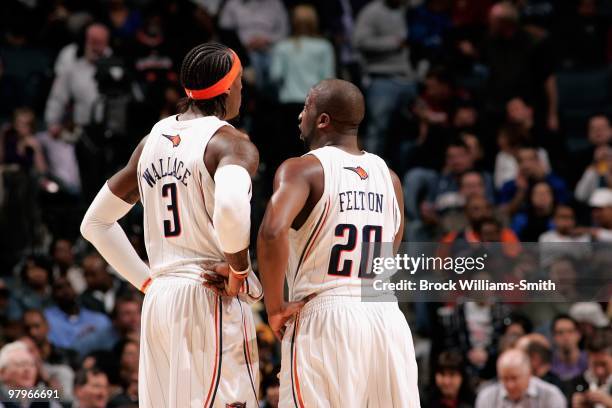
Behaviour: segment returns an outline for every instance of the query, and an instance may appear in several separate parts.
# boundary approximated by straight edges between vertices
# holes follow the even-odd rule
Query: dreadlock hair
[[[208,42],[195,47],[188,52],[182,63],[180,73],[180,81],[183,88],[194,90],[203,89],[213,85],[227,74],[230,70],[232,66],[232,57],[229,48],[219,43],[213,42]],[[187,97],[182,98],[177,105],[178,113],[184,113],[190,109],[197,109],[204,115],[209,116],[214,115],[222,118],[226,116],[226,103],[227,95],[225,93],[210,99],[197,100]]]

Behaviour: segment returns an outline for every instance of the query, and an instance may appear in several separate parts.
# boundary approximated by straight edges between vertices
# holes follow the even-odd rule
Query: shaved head
[[[347,81],[336,79],[322,80],[313,87],[307,95],[303,109],[298,118],[300,131],[300,138],[309,149],[330,145],[352,146],[359,153],[357,139],[359,126],[365,115],[365,106],[364,97],[358,87]]]
[[[357,86],[347,81],[336,79],[329,79],[320,82],[312,88],[311,93],[317,114],[327,113],[333,122],[335,127],[340,130],[338,126],[351,127],[357,128],[363,119],[365,112],[365,104],[363,95]]]

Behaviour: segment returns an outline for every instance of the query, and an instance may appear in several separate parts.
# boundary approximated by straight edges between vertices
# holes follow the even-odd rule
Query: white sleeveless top
[[[151,130],[138,163],[138,181],[141,199],[144,209],[144,232],[146,248],[153,277],[168,273],[190,276],[199,275],[203,270],[200,265],[203,260],[223,260],[223,253],[212,220],[214,208],[214,181],[209,174],[204,163],[204,153],[210,140],[217,130],[229,124],[213,116],[204,117],[182,121],[177,121],[177,114],[157,122]]]
[[[389,169],[383,159],[373,154],[352,155],[334,147],[324,147],[307,153],[316,157],[321,163],[324,173],[324,190],[321,198],[299,230],[290,230],[290,254],[287,275],[290,300],[300,300],[311,294],[342,296],[361,296],[361,280],[371,278],[371,259],[375,250],[362,251],[362,242],[375,242],[392,243],[401,223],[401,217]],[[370,260],[362,262],[362,255]]]

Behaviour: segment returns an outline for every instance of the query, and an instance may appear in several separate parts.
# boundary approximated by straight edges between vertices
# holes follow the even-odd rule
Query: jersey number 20
[[[335,236],[344,238],[348,237],[346,244],[337,244],[333,246],[328,270],[329,275],[348,277],[352,276],[353,265],[353,261],[349,259],[345,260],[340,265],[340,258],[343,252],[351,252],[355,249],[358,239],[358,230],[356,226],[352,224],[338,224],[335,229]],[[358,278],[374,278],[368,261],[370,256],[371,247],[375,250],[372,259],[380,256],[381,248],[380,243],[382,239],[382,226],[370,225],[365,225],[362,229],[362,243],[367,244],[362,247]]]
[[[163,221],[165,237],[178,237],[181,233],[181,227],[179,213],[178,203],[177,188],[176,183],[169,183],[162,186],[162,196],[165,198],[170,197],[170,203],[167,207],[168,211],[172,212],[172,221],[168,220]]]

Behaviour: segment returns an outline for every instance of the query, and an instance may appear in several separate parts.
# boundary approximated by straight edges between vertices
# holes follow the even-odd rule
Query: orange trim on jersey
[[[218,367],[218,361],[220,356],[219,343],[219,330],[218,326],[219,314],[221,312],[217,310],[218,308],[219,297],[217,296],[215,299],[215,357],[216,355],[212,378],[204,405],[205,408],[207,407],[215,384],[217,375]]]
[[[195,100],[202,100],[211,99],[224,93],[228,93],[231,86],[241,71],[241,63],[239,58],[235,52],[230,49],[232,60],[232,66],[230,70],[227,74],[214,84],[206,88],[198,90],[191,90],[186,88],[184,89],[188,97]]]
[[[140,290],[142,293],[146,293],[146,291],[152,282],[152,280],[149,276],[142,285],[140,289]]]
[[[319,234],[322,230],[326,222],[327,217],[329,213],[329,210],[331,206],[331,204],[328,198],[327,208],[322,222],[315,234],[305,255],[303,261],[303,263],[305,263],[317,239]]]
[[[294,343],[293,362],[293,373],[295,381],[295,390],[297,394],[298,401],[300,408],[303,408],[305,405],[302,398],[300,385],[298,376],[297,367],[297,343],[298,342]],[[295,326],[295,330],[294,335],[296,339],[297,337],[299,328],[300,312],[298,312],[296,317]]]

